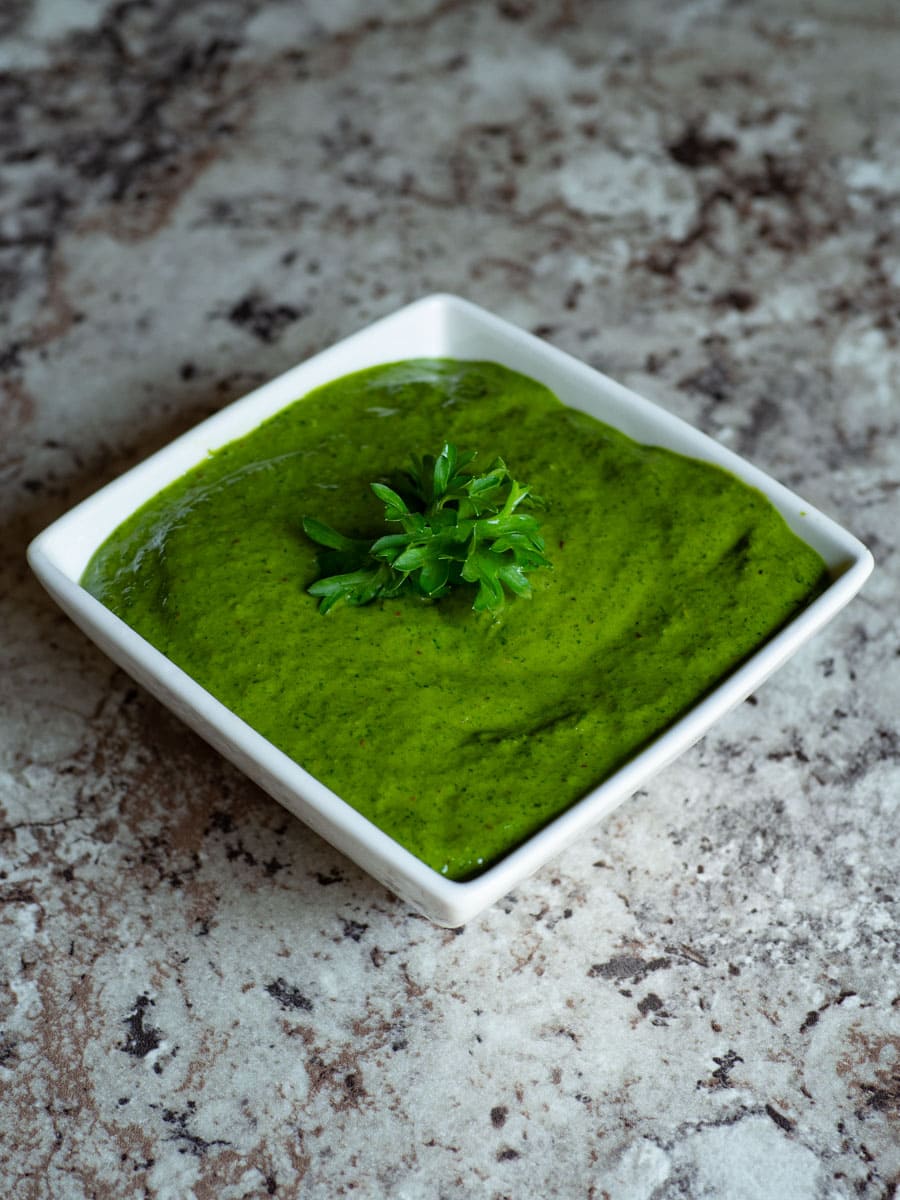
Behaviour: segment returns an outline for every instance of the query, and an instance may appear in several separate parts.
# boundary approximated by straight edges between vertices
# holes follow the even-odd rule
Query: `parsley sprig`
[[[505,589],[524,598],[532,593],[525,571],[551,565],[546,557],[537,519],[523,508],[544,506],[526,486],[513,479],[502,459],[496,458],[484,475],[466,471],[476,454],[460,452],[448,442],[438,455],[413,456],[400,487],[407,498],[382,482],[371,483],[372,492],[385,504],[385,521],[402,529],[371,541],[346,537],[323,522],[307,516],[302,522],[307,536],[325,549],[318,555],[322,576],[308,588],[310,594],[320,598],[319,611],[324,614],[340,601],[356,606],[408,593],[435,600],[461,585],[476,586],[473,610],[497,612],[505,605]]]

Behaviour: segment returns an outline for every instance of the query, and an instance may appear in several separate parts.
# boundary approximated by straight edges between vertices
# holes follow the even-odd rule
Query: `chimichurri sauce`
[[[95,554],[82,579],[86,588],[238,715],[435,870],[455,880],[474,876],[578,799],[673,721],[815,595],[827,578],[823,560],[792,533],[764,496],[717,468],[635,441],[563,404],[541,384],[493,363],[415,359],[356,373],[320,388],[209,457],[127,519]],[[433,604],[410,597],[320,613],[306,589],[318,576],[315,546],[303,535],[302,517],[318,517],[351,536],[375,537],[387,530],[369,481],[389,482],[411,453],[437,453],[445,440],[478,452],[477,468],[502,455],[513,473],[548,503],[541,524],[554,569],[532,572],[533,599],[510,598],[500,617],[471,612],[472,592],[462,590]]]

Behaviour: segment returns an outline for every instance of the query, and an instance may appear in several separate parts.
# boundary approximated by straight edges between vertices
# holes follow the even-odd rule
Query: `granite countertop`
[[[633,3],[443,0],[269,2],[256,0],[9,0],[0,15],[2,186],[0,213],[0,470],[3,553],[0,586],[0,947],[0,1193],[23,1200],[80,1197],[574,1197],[637,1200],[689,1197],[889,1200],[900,1182],[900,968],[897,955],[900,648],[896,539],[900,477],[900,13],[888,0]],[[23,562],[28,539],[84,495],[254,385],[405,302],[437,289],[461,293],[649,395],[763,467],[863,538],[879,564],[861,596],[768,684],[582,842],[459,932],[434,928],[286,814],[108,662],[46,598]]]

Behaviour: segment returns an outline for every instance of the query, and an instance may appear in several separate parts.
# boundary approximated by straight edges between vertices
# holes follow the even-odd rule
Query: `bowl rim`
[[[852,534],[755,466],[678,417],[561,350],[458,296],[437,292],[405,306],[291,368],[219,410],[68,510],[34,538],[27,550],[28,563],[44,587],[71,618],[114,661],[291,812],[429,919],[446,926],[458,927],[523,881],[609,812],[700,737],[719,718],[742,701],[855,596],[874,567],[873,555]],[[377,355],[364,365],[425,356],[418,352],[377,357],[378,347],[396,345],[425,332],[433,344],[446,345],[443,356],[474,359],[492,355],[458,352],[457,347],[494,344],[515,361],[505,364],[541,380],[564,378],[572,385],[568,398],[553,387],[560,399],[574,407],[609,404],[634,428],[656,431],[656,442],[720,465],[769,497],[795,531],[825,557],[833,576],[825,591],[614,773],[475,878],[452,881],[425,864],[262,736],[80,586],[79,578],[90,555],[129,513],[212,451],[257,426],[266,418],[323,383],[360,368],[345,363]],[[601,420],[622,427],[605,409]]]

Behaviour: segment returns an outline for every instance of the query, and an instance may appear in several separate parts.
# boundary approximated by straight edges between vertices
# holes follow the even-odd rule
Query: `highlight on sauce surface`
[[[825,563],[785,523],[766,497],[715,466],[635,442],[609,426],[562,404],[544,385],[495,363],[421,358],[372,368],[326,384],[210,456],[128,518],[96,552],[82,578],[87,589],[234,712],[433,869],[454,880],[474,877],[584,795],[674,721],[817,595],[827,581]],[[322,544],[306,535],[304,517],[370,546],[385,535],[386,490],[397,492],[399,466],[448,445],[475,451],[485,471],[496,461],[540,499],[540,553],[553,565],[526,577],[531,596],[474,611],[472,589],[449,589],[437,600],[415,593],[381,594],[362,606],[341,603],[319,614]]]

